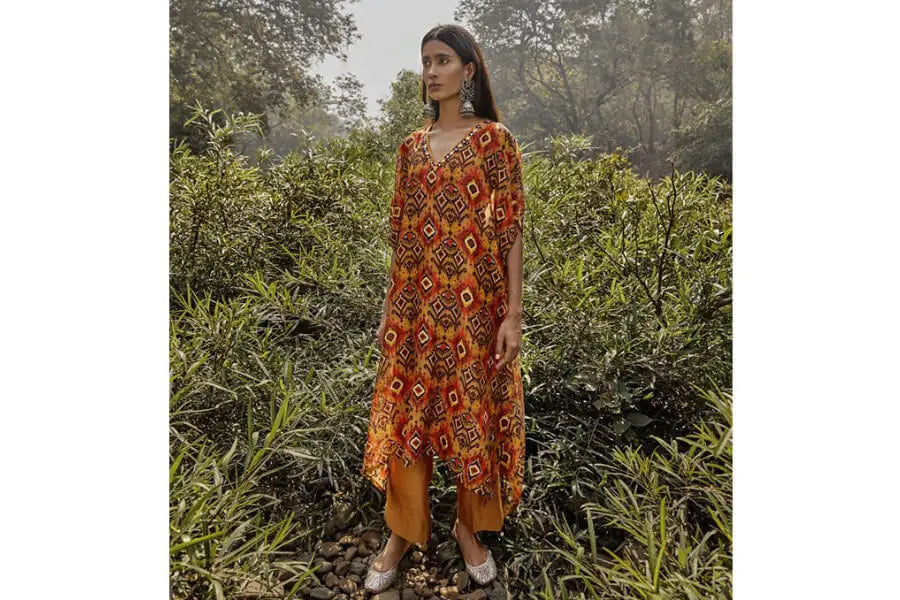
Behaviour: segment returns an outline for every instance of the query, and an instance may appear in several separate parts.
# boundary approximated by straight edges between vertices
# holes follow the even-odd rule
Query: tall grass
[[[694,433],[671,441],[658,439],[659,447],[650,452],[628,447],[613,449],[609,461],[596,464],[601,501],[582,504],[588,526],[582,530],[573,529],[565,520],[554,521],[563,545],[548,551],[568,562],[568,573],[556,575],[554,581],[545,571],[542,598],[568,598],[572,586],[591,598],[618,599],[671,599],[730,598],[732,586],[732,430],[731,395],[717,391],[701,393],[715,413],[715,417],[697,424]],[[616,540],[614,548],[600,544],[601,532],[605,541]]]

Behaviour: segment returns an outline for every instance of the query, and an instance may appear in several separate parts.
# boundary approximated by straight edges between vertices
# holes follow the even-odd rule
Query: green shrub
[[[566,598],[570,587],[574,585],[594,598],[663,600],[711,598],[732,598],[732,431],[731,396],[717,391],[702,394],[716,413],[714,418],[698,424],[693,434],[670,441],[659,439],[659,447],[648,453],[634,448],[616,448],[609,461],[595,466],[599,480],[597,491],[602,497],[602,501],[583,503],[587,528],[576,533],[564,520],[557,521],[557,531],[567,546],[547,551],[565,560],[569,566],[568,573],[551,578],[545,570],[543,598]],[[602,539],[616,548],[602,547],[597,541]]]
[[[680,434],[688,430],[704,408],[696,403],[691,384],[711,380],[723,387],[729,386],[731,357],[731,235],[730,188],[724,181],[694,173],[675,173],[655,184],[638,178],[623,157],[613,154],[596,161],[570,161],[568,151],[532,159],[527,170],[528,210],[526,230],[526,335],[524,367],[532,384],[530,405],[542,413],[563,405],[567,411],[601,419],[602,426],[629,441],[650,435]]]

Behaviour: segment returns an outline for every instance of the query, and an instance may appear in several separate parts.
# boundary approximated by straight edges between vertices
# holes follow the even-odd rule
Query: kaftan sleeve
[[[509,250],[516,240],[518,235],[524,231],[525,197],[522,170],[523,168],[521,150],[513,134],[505,127],[501,126],[500,135],[503,166],[498,174],[498,180],[493,202],[500,255],[505,264]]]
[[[407,182],[409,167],[408,153],[410,137],[407,137],[398,148],[395,161],[395,170],[394,189],[390,203],[389,218],[390,222],[389,239],[389,244],[392,251],[396,250],[400,238],[403,208],[405,201],[405,190],[407,186]]]

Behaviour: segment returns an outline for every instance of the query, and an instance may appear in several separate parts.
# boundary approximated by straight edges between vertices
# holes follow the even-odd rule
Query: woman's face
[[[467,77],[471,77],[475,66],[471,64],[464,66],[461,59],[450,46],[438,40],[429,40],[422,48],[422,76],[430,98],[438,101],[458,94],[463,80]]]

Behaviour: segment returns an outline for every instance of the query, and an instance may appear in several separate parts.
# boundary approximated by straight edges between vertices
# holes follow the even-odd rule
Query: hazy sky
[[[345,9],[353,14],[361,38],[348,48],[346,64],[335,58],[330,58],[319,65],[316,71],[324,76],[330,84],[337,75],[348,72],[353,73],[363,84],[367,102],[367,112],[371,117],[378,113],[377,99],[386,99],[390,92],[390,85],[399,71],[405,68],[420,71],[419,43],[426,30],[439,23],[448,24],[453,22],[453,13],[456,3],[448,1],[361,0],[355,4],[344,4]]]

